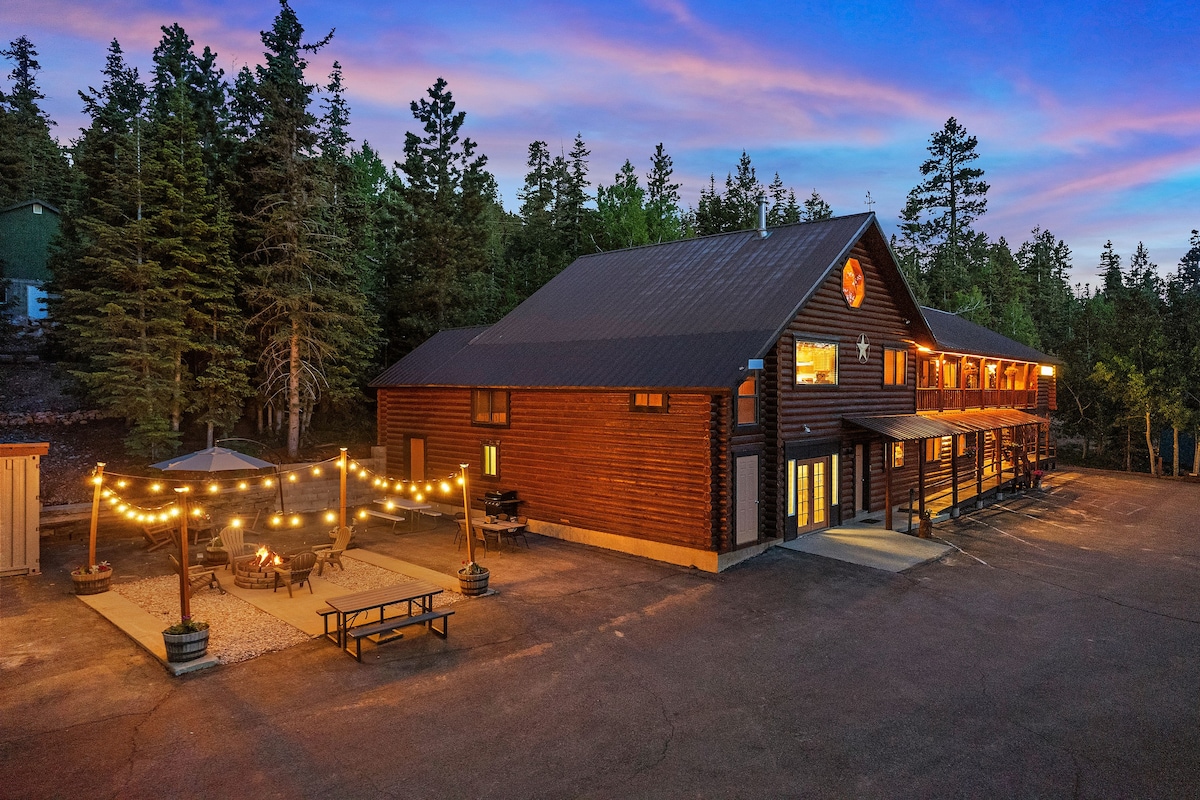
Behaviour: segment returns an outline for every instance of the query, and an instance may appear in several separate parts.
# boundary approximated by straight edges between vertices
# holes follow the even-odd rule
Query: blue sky
[[[413,125],[408,105],[441,75],[467,115],[466,131],[488,156],[507,206],[514,207],[529,142],[537,139],[566,150],[578,131],[591,149],[591,181],[608,183],[627,157],[643,175],[658,141],[672,156],[689,205],[713,172],[721,183],[745,148],[765,183],[776,173],[803,198],[815,187],[840,214],[863,211],[866,192],[889,232],[909,189],[917,183],[929,136],[953,115],[979,140],[980,161],[990,185],[989,210],[976,227],[1017,247],[1037,225],[1065,240],[1074,252],[1073,280],[1093,282],[1100,249],[1109,238],[1125,257],[1143,240],[1163,275],[1173,271],[1200,216],[1200,3],[1133,3],[796,2],[651,0],[618,2],[384,2],[292,0],[311,40],[337,29],[331,44],[312,59],[312,82],[323,83],[334,58],[343,64],[355,139],[368,141],[390,161],[399,157],[405,131]],[[163,25],[179,22],[199,45],[212,46],[227,74],[261,59],[260,33],[279,10],[276,1],[8,0],[0,8],[4,42],[26,34],[38,48],[45,104],[63,140],[76,136],[83,121],[77,90],[99,83],[106,47],[113,37],[144,72]]]

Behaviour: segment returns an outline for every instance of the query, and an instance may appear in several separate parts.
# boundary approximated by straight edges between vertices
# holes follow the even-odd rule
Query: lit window
[[[837,365],[838,357],[838,344],[832,343],[796,340],[795,380],[798,385],[836,385],[838,381]]]
[[[752,425],[758,423],[757,414],[758,404],[757,381],[756,376],[749,376],[738,386],[737,409],[737,425]]]
[[[906,349],[884,348],[883,354],[884,362],[884,385],[893,386],[902,386],[906,384],[907,368],[907,353]]]
[[[478,389],[472,391],[472,423],[478,425],[486,425],[503,426],[508,425],[508,415],[509,397],[508,392],[501,390]]]
[[[481,464],[483,477],[488,477],[495,478],[499,477],[499,451],[500,447],[499,442],[484,442],[482,445]]]
[[[900,468],[904,466],[904,442],[895,442],[892,446],[892,456],[893,460],[892,464],[893,468]]]
[[[667,413],[667,396],[663,393],[657,393],[639,392],[633,394],[631,398],[631,410],[652,413]]]

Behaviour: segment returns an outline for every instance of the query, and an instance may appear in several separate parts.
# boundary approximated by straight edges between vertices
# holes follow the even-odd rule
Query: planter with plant
[[[113,572],[107,560],[96,564],[81,566],[71,572],[71,577],[74,585],[75,595],[87,595],[103,593],[110,589],[110,584]]]
[[[480,566],[474,561],[465,562],[463,567],[458,570],[458,577],[461,593],[466,596],[479,596],[487,592],[490,573],[488,569]]]
[[[209,638],[209,623],[186,620],[169,627],[162,631],[168,662],[185,662],[206,656]]]
[[[211,538],[206,548],[205,561],[210,564],[224,564],[228,559],[228,554],[225,548],[221,537],[218,535]]]

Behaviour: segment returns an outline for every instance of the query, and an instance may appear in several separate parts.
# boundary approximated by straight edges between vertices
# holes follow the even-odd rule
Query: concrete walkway
[[[324,622],[316,612],[325,606],[328,599],[350,593],[346,588],[320,579],[314,570],[311,594],[308,587],[294,587],[291,597],[283,586],[277,591],[246,589],[236,585],[230,572],[218,567],[217,576],[227,593],[275,617],[315,638],[324,634]],[[202,658],[186,662],[168,662],[162,635],[163,622],[116,592],[110,591],[94,595],[79,595],[78,599],[99,613],[156,658],[172,673],[178,675],[219,665],[218,659],[210,654]],[[450,591],[458,591],[457,578],[376,553],[357,549],[344,553],[343,558],[355,559],[411,578],[428,581]]]
[[[850,523],[845,525],[811,533],[780,545],[785,548],[894,573],[898,573],[941,558],[953,550],[948,544],[887,530],[878,525],[863,523]]]

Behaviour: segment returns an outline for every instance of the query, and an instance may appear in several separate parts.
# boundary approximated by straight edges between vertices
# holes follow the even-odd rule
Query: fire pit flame
[[[263,570],[269,565],[280,565],[283,559],[265,546],[259,548],[255,554],[256,559],[249,562],[254,570]]]

